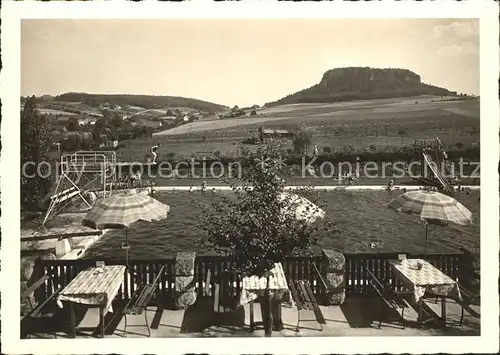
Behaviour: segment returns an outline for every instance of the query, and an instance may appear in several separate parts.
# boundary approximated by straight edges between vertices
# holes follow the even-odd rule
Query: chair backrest
[[[165,269],[165,265],[163,265],[158,272],[158,273],[155,278],[152,284],[155,288],[158,283]]]
[[[48,280],[50,279],[50,276],[46,275],[44,275],[25,290],[21,293],[21,300],[24,300],[30,296],[31,294]]]
[[[373,286],[381,292],[385,292],[385,288],[383,285],[376,277],[366,266],[363,262],[362,267],[368,276]]]
[[[320,280],[325,290],[328,290],[328,286],[324,279],[323,278],[320,271],[319,270],[316,264],[317,263],[312,262],[312,264],[319,277]]]

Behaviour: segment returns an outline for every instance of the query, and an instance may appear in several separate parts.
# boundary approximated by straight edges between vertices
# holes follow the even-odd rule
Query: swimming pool
[[[400,191],[387,191],[340,190],[321,193],[320,200],[325,204],[324,208],[326,212],[336,223],[340,233],[322,240],[320,246],[347,252],[390,252],[394,251],[423,252],[425,229],[423,222],[417,217],[395,212],[387,207],[388,203],[399,195]],[[192,202],[198,199],[208,203],[224,194],[233,194],[229,192],[206,193],[204,197],[200,192],[176,192],[157,192],[154,197],[172,207],[167,220],[152,223],[138,222],[131,227],[128,232],[131,258],[159,258],[171,255],[178,251],[202,251],[197,244],[201,237],[200,220],[198,214],[202,209]],[[479,248],[480,242],[479,209],[480,211],[479,191],[472,191],[468,194],[457,192],[454,197],[473,213],[473,224],[466,226],[451,225],[447,227],[429,226],[428,252],[436,252],[457,251],[460,247],[471,248]],[[124,253],[119,247],[124,240],[124,231],[110,231],[87,251],[84,257],[121,258]]]

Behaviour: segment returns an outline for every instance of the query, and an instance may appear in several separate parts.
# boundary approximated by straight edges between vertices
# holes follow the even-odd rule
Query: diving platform
[[[416,155],[420,160],[420,178],[413,178],[416,180],[436,186],[449,193],[453,193],[454,190],[453,185],[449,178],[452,174],[448,166],[448,161],[447,154],[444,149],[444,145],[439,138],[432,140],[415,140],[414,145],[414,151]]]
[[[89,210],[96,198],[91,193],[101,190],[104,198],[111,196],[113,184],[107,183],[115,181],[116,171],[116,152],[112,151],[78,151],[71,154],[63,154],[59,163],[58,168],[55,185],[49,201],[49,206],[42,224],[43,226],[51,219],[70,205],[74,203],[77,197]]]

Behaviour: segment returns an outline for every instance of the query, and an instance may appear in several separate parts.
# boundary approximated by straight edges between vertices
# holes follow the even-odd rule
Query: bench
[[[141,283],[132,296],[128,302],[123,310],[123,314],[125,318],[124,333],[126,333],[127,325],[127,315],[139,315],[144,313],[147,328],[148,332],[148,338],[151,334],[149,323],[147,317],[147,307],[158,286],[158,283],[164,271],[165,267],[166,266],[162,266],[159,271],[152,283]],[[158,302],[157,302],[159,307],[159,300]]]
[[[57,297],[62,288],[62,287],[56,290],[46,299],[35,307],[30,300],[30,296],[41,286],[50,281],[50,276],[44,275],[24,291],[21,294],[21,304],[29,303],[31,310],[25,315],[21,317],[21,324],[20,328],[21,332],[21,338],[26,338],[30,335],[38,332],[49,333],[57,338],[56,332],[60,330],[61,325],[66,324],[66,318],[57,304]]]
[[[363,264],[362,266],[367,277],[370,285],[376,294],[380,299],[383,303],[380,308],[379,313],[379,323],[378,327],[380,328],[383,320],[384,320],[384,306],[388,309],[394,310],[398,313],[400,322],[404,330],[405,328],[405,323],[404,314],[405,308],[411,308],[411,306],[405,298],[406,295],[411,294],[408,292],[395,292],[387,289],[367,267]]]
[[[311,288],[309,281],[305,280],[295,280],[289,279],[289,285],[291,292],[293,300],[297,308],[297,314],[298,318],[297,322],[296,331],[297,333],[299,330],[300,318],[300,310],[306,310],[313,311],[315,315],[316,320],[320,325],[322,332],[323,328],[323,324],[326,324],[326,321]]]

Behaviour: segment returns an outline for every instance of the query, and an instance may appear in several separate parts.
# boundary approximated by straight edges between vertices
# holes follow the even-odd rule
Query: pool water
[[[327,214],[336,224],[340,233],[325,238],[319,242],[321,246],[349,253],[358,252],[394,252],[403,251],[411,253],[422,253],[424,248],[425,225],[418,217],[395,212],[387,207],[388,203],[402,193],[395,191],[361,191],[335,191],[321,193],[320,199]],[[155,193],[158,200],[169,205],[171,210],[167,219],[159,222],[136,222],[128,231],[128,240],[131,247],[129,257],[139,259],[167,257],[178,251],[202,251],[197,242],[201,239],[200,218],[201,207],[193,203],[196,200],[209,203],[224,193],[207,193],[204,197],[201,193],[175,192]],[[454,197],[473,213],[473,224],[466,226],[451,225],[444,227],[430,225],[428,235],[428,252],[443,252],[456,251],[461,247],[479,249],[480,241],[479,210],[480,210],[479,191],[473,191],[469,194],[457,192]],[[119,247],[124,240],[124,230],[118,230],[109,232],[88,250],[84,257],[122,258],[124,253]]]

